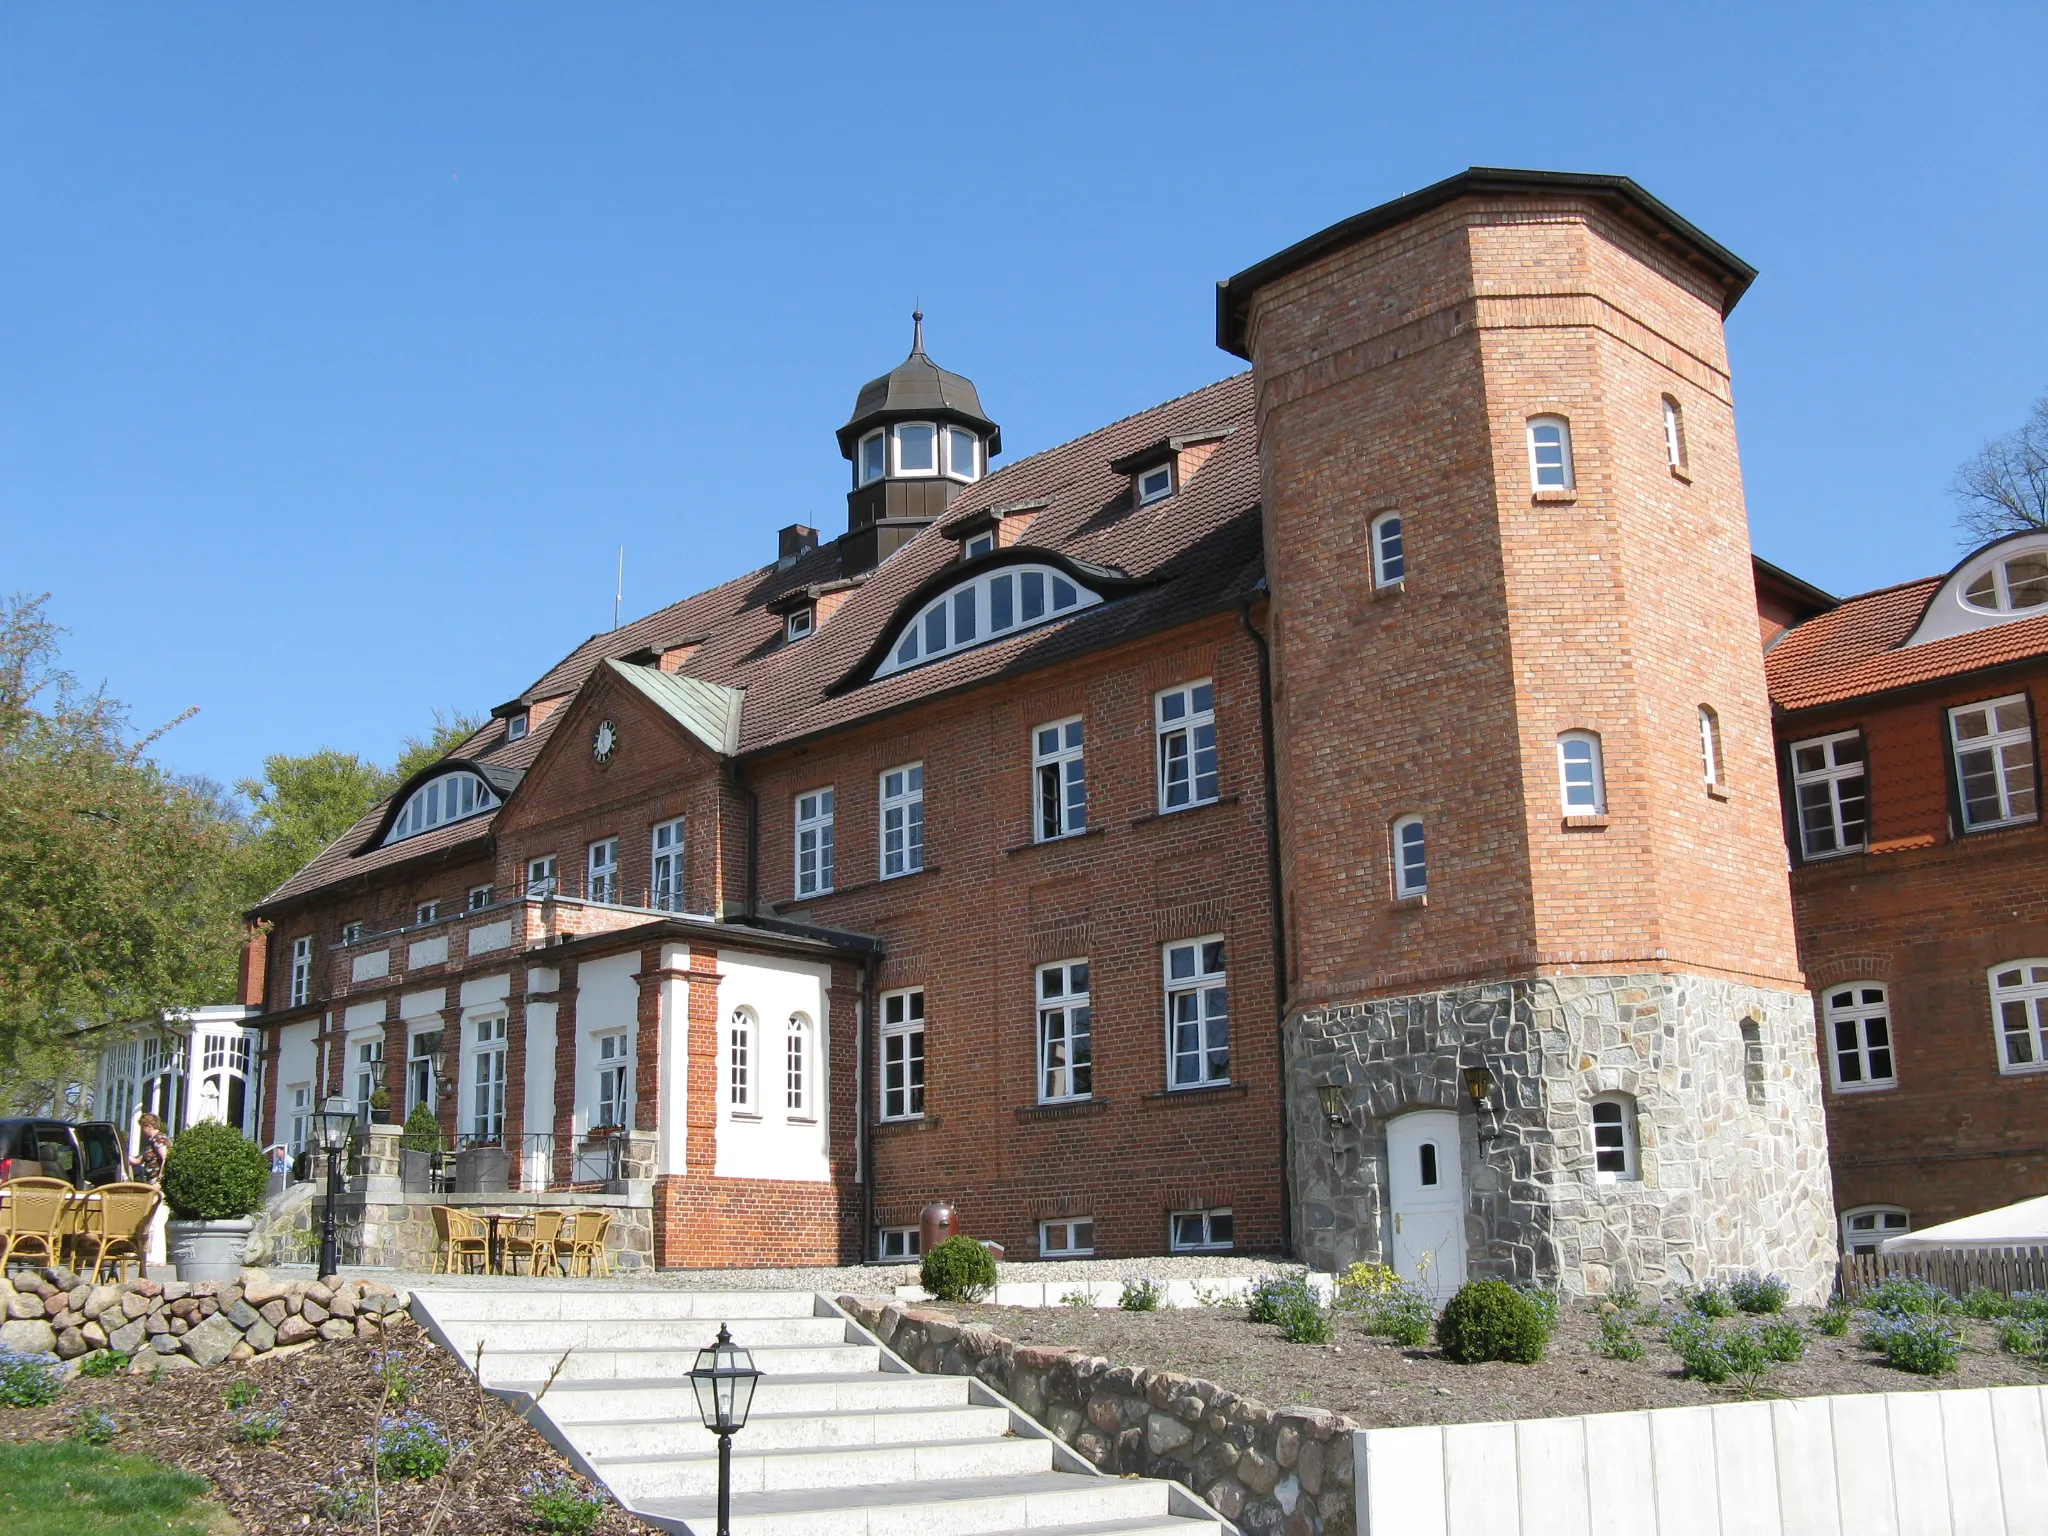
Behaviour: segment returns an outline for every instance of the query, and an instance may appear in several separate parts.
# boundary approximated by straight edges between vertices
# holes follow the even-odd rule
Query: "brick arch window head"
[[[1527,442],[1532,486],[1537,492],[1575,490],[1575,474],[1569,422],[1563,416],[1546,414],[1530,418],[1526,425]]]
[[[1370,539],[1373,583],[1375,587],[1389,587],[1405,580],[1406,564],[1403,520],[1400,511],[1386,511],[1374,517],[1370,525]]]
[[[1410,814],[1396,819],[1390,829],[1394,894],[1397,899],[1419,898],[1426,894],[1428,882],[1427,846],[1422,816]]]
[[[1854,982],[1827,989],[1823,996],[1823,1012],[1833,1084],[1837,1092],[1855,1092],[1896,1087],[1887,987],[1879,982]]]
[[[1606,811],[1604,775],[1600,738],[1595,732],[1573,731],[1560,735],[1557,744],[1562,811],[1567,816],[1601,815]]]

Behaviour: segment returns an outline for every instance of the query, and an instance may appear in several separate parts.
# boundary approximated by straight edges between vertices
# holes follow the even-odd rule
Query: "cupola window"
[[[409,797],[384,840],[385,844],[395,843],[440,826],[496,809],[501,802],[491,788],[475,773],[463,771],[440,776],[418,789]]]
[[[861,439],[859,447],[858,472],[858,483],[864,486],[884,477],[886,470],[886,440],[884,432],[876,431]]]
[[[1174,480],[1172,463],[1167,462],[1141,472],[1136,476],[1137,504],[1141,506],[1165,499],[1173,494]]]
[[[970,578],[925,605],[904,627],[875,675],[881,677],[1102,603],[1102,597],[1051,567],[1025,564]]]
[[[967,481],[979,479],[979,440],[973,432],[957,426],[951,426],[946,431],[947,453],[947,472],[951,477]]]
[[[936,447],[937,429],[933,424],[925,422],[899,423],[894,429],[896,448],[896,473],[905,476],[926,476],[937,473]]]

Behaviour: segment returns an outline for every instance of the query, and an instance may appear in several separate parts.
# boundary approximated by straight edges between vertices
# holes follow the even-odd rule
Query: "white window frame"
[[[785,641],[790,642],[797,642],[809,637],[814,631],[814,611],[809,605],[791,611],[785,617]]]
[[[1234,1248],[1234,1216],[1230,1207],[1201,1210],[1176,1211],[1169,1214],[1169,1251],[1178,1253],[1193,1252],[1228,1252]],[[1219,1238],[1215,1230],[1219,1222],[1226,1225],[1226,1232]],[[1196,1240],[1190,1240],[1183,1234],[1191,1229],[1197,1232]]]
[[[1618,1092],[1595,1095],[1589,1102],[1587,1124],[1592,1153],[1594,1183],[1604,1184],[1639,1181],[1641,1176],[1636,1103],[1630,1096]],[[1613,1162],[1619,1152],[1620,1167],[1602,1166]],[[1615,1117],[1603,1116],[1601,1110],[1614,1110]]]
[[[2028,958],[2004,962],[1986,971],[2001,1075],[2031,1074],[2048,1070],[2048,958]],[[2015,1047],[2023,1043],[2030,1060],[2015,1060]],[[2001,983],[2004,976],[2017,976],[2012,983]]]
[[[1089,960],[1080,957],[1036,966],[1033,979],[1037,1014],[1037,1091],[1039,1104],[1083,1101],[1092,1097],[1092,1011]]]
[[[759,1118],[757,1087],[758,1069],[757,1048],[760,1035],[758,1019],[752,1009],[743,1005],[734,1009],[727,1020],[725,1049],[722,1055],[725,1095],[729,1113],[736,1117]]]
[[[1039,1258],[1044,1259],[1093,1257],[1094,1251],[1094,1218],[1090,1216],[1043,1219],[1038,1224]],[[1058,1244],[1054,1244],[1053,1235],[1059,1233]]]
[[[1880,982],[1852,981],[1828,987],[1822,992],[1821,1013],[1832,1086],[1837,1093],[1881,1091],[1897,1087],[1896,1047],[1888,985]],[[1872,1040],[1872,1024],[1877,1025],[1882,1041]],[[1856,1075],[1845,1074],[1845,1063]]]
[[[1217,802],[1220,798],[1220,756],[1217,737],[1213,679],[1205,678],[1159,691],[1154,697],[1156,785],[1160,815]]]
[[[979,435],[968,428],[951,423],[942,424],[940,435],[945,475],[954,480],[969,483],[980,480],[982,472],[982,444]],[[969,467],[963,472],[957,466],[954,451],[956,440],[964,438],[968,443]]]
[[[1142,507],[1170,498],[1177,489],[1173,462],[1170,460],[1135,472],[1133,478],[1135,505]]]
[[[2028,695],[2020,693],[1953,707],[1947,711],[1952,763],[1957,789],[1957,803],[1966,833],[2031,823],[2038,819],[2038,778],[2034,747],[2032,711]],[[1986,756],[1998,814],[1979,820],[1972,815],[1972,799],[1965,787],[1965,756]],[[1987,734],[1966,739],[1959,732],[1964,716],[1983,715]],[[2009,710],[2018,713],[2020,724],[2001,725],[1999,716]],[[2015,747],[2022,750],[2023,762],[2014,754]]]
[[[1393,891],[1396,899],[1405,900],[1426,896],[1428,886],[1428,840],[1423,816],[1411,813],[1395,819],[1390,827],[1390,855]],[[1413,843],[1418,856],[1412,862],[1408,856],[1411,841],[1408,835],[1409,828],[1415,829]]]
[[[1171,942],[1161,946],[1162,977],[1165,1001],[1167,1090],[1184,1091],[1227,1085],[1230,1081],[1231,1036],[1229,1011],[1227,948],[1223,934],[1211,934],[1196,938]],[[1221,1025],[1221,1071],[1216,1069],[1216,1025]],[[1193,1036],[1184,1040],[1182,1031],[1192,1028]],[[1183,1063],[1190,1063],[1193,1070],[1184,1074]]]
[[[310,1001],[313,957],[313,937],[308,935],[295,938],[292,943],[289,985],[289,1006],[300,1006]]]
[[[441,902],[436,899],[416,904],[414,926],[428,925],[439,921],[441,916]]]
[[[1840,1224],[1842,1248],[1844,1253],[1876,1253],[1885,1239],[1912,1231],[1910,1213],[1906,1208],[1888,1204],[1868,1204],[1841,1211]]]
[[[470,1074],[471,1092],[470,1135],[480,1141],[501,1140],[505,1134],[506,1070],[509,1049],[507,1014],[494,1014],[473,1020],[471,1026]]]
[[[1569,419],[1561,415],[1547,413],[1528,418],[1525,432],[1532,489],[1537,492],[1571,491],[1575,489],[1575,470]],[[1539,440],[1539,433],[1557,428],[1558,440],[1555,444]],[[1558,457],[1558,463],[1545,463],[1545,455],[1554,449]]]
[[[1709,790],[1724,789],[1726,785],[1722,730],[1717,711],[1709,704],[1698,705],[1698,722],[1703,771],[1703,782]]]
[[[1101,595],[1051,564],[1008,564],[967,577],[920,607],[911,620],[891,632],[889,647],[874,674],[877,679],[1046,625],[1103,603]],[[963,617],[973,632],[960,639]]]
[[[289,1129],[286,1140],[289,1152],[294,1156],[306,1150],[312,1139],[312,1090],[310,1082],[286,1085],[285,1092],[289,1101]]]
[[[384,1086],[384,1041],[381,1035],[370,1038],[360,1038],[353,1042],[352,1058],[356,1079],[355,1100],[359,1119],[367,1123],[371,1112],[371,1101],[376,1091]]]
[[[915,1226],[878,1228],[877,1233],[876,1263],[914,1262],[919,1259],[921,1252],[921,1229]]]
[[[631,1057],[629,1032],[613,1029],[590,1037],[594,1075],[591,1128],[606,1126],[627,1127],[630,1123],[634,1064]]]
[[[2048,555],[2037,541],[2029,540],[2027,547],[2007,551],[1984,569],[1973,574],[1967,584],[1959,584],[1962,604],[1972,611],[2027,615],[2032,609],[2042,606],[2041,600],[2014,605],[2010,565],[2025,562],[2032,567],[2041,566]],[[2021,577],[2020,584],[2029,598],[2041,598],[2043,577],[2039,569],[2031,569]],[[1992,605],[1989,609],[1974,595],[1988,578],[1993,584]]]
[[[558,867],[556,855],[551,854],[527,859],[527,879],[525,893],[528,898],[545,899],[553,896],[558,888]]]
[[[340,933],[341,943],[346,946],[360,943],[367,937],[368,931],[367,924],[361,920],[354,920],[343,924]]]
[[[1803,861],[1811,861],[1862,852],[1866,848],[1869,831],[1868,749],[1860,730],[1854,729],[1793,742],[1790,746],[1795,812]],[[1854,824],[1861,829],[1853,842],[1848,838],[1849,819],[1845,816],[1842,785],[1853,778],[1861,782],[1861,815]],[[1837,845],[1831,848],[1814,848],[1808,810],[1827,812],[1826,833]],[[1857,742],[1860,756],[1850,762],[1838,762],[1838,745],[1850,741]],[[1801,752],[1819,750],[1825,759],[1821,768],[1801,769]],[[1825,803],[1811,797],[1810,791],[1825,797]]]
[[[1582,730],[1562,733],[1556,742],[1561,808],[1565,816],[1604,815],[1607,809],[1601,741],[1597,733]]]
[[[1687,465],[1687,452],[1682,407],[1674,396],[1666,394],[1661,397],[1662,418],[1668,467],[1683,470]]]
[[[586,899],[596,905],[620,905],[619,841],[616,835],[595,840],[588,845],[586,865]]]
[[[784,1110],[787,1118],[801,1120],[814,1119],[812,1076],[812,1027],[808,1016],[799,1011],[790,1015],[785,1036],[784,1063]]]
[[[890,430],[890,460],[894,478],[935,478],[941,475],[942,434],[939,423],[931,421],[906,421],[893,424]],[[906,431],[918,428],[931,432],[932,465],[926,469],[905,469],[902,458],[903,435]]]
[[[1402,515],[1397,509],[1375,515],[1369,526],[1373,586],[1383,588],[1405,582],[1405,542]]]
[[[406,1112],[408,1116],[416,1105],[425,1103],[431,1112],[437,1108],[437,1093],[433,1061],[434,1051],[422,1049],[424,1043],[431,1040],[439,1047],[439,1030],[422,1031],[408,1031],[408,1044],[406,1082]]]
[[[1087,796],[1084,717],[1077,715],[1039,725],[1033,729],[1033,824],[1035,841],[1046,842],[1081,834],[1087,830]]]
[[[924,987],[909,987],[884,992],[876,999],[880,1023],[881,1069],[876,1080],[880,1096],[879,1119],[891,1121],[913,1120],[924,1118],[926,1042],[926,996]]]
[[[471,887],[466,894],[465,910],[472,913],[488,909],[492,904],[494,886],[488,884]]]
[[[887,880],[921,872],[924,867],[924,764],[920,761],[885,769],[878,777],[879,878]]]
[[[971,536],[963,542],[963,559],[973,559],[993,552],[996,547],[996,535],[992,532],[982,532]]]
[[[686,818],[676,817],[653,825],[650,834],[651,855],[649,905],[656,910],[680,913],[685,910],[686,855],[687,851]]]
[[[800,898],[829,894],[834,889],[835,793],[832,785],[800,792],[794,799],[794,822],[793,845],[795,895]],[[805,869],[807,855],[811,866]]]
[[[408,798],[383,840],[383,845],[390,845],[439,827],[485,814],[498,808],[501,803],[492,787],[476,773],[463,770],[437,776],[415,790]]]
[[[854,466],[857,489],[887,478],[889,457],[886,431],[877,429],[862,436],[857,446]],[[869,472],[868,449],[871,444],[878,445],[880,450],[876,457],[872,472]]]

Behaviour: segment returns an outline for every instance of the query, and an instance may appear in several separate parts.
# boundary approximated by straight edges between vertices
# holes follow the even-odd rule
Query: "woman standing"
[[[149,1111],[138,1116],[139,1146],[134,1166],[137,1178],[152,1184],[160,1184],[171,1144],[158,1117]],[[166,1233],[167,1209],[160,1201],[150,1224],[147,1260],[151,1265],[167,1263]]]

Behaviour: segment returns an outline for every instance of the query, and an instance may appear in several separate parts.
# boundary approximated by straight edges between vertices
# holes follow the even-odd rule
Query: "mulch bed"
[[[476,1386],[468,1372],[409,1321],[391,1328],[385,1345],[321,1344],[235,1366],[69,1381],[56,1402],[40,1410],[0,1409],[0,1438],[25,1441],[69,1435],[80,1409],[92,1405],[113,1413],[120,1427],[113,1449],[147,1455],[211,1480],[218,1498],[252,1536],[307,1536],[312,1533],[358,1536],[370,1523],[339,1525],[319,1512],[322,1487],[350,1477],[368,1487],[371,1435],[384,1408],[376,1366],[384,1347],[400,1355],[412,1389],[405,1409],[429,1416],[468,1449],[458,1451],[447,1472],[426,1482],[381,1482],[382,1530],[407,1536],[502,1536],[528,1529],[519,1490],[535,1470],[570,1470],[544,1438]],[[246,1444],[232,1434],[236,1414],[224,1407],[223,1394],[237,1380],[256,1384],[258,1411],[289,1403],[284,1432],[270,1445]],[[654,1529],[612,1506],[596,1529],[603,1536],[658,1536]]]
[[[1249,1323],[1240,1308],[1200,1308],[1134,1314],[1110,1309],[970,1307],[944,1308],[951,1315],[1024,1344],[1071,1345],[1124,1364],[1206,1378],[1273,1407],[1306,1404],[1343,1413],[1366,1427],[1487,1421],[1587,1414],[1727,1401],[1743,1390],[1735,1385],[1712,1386],[1680,1377],[1678,1361],[1654,1326],[1637,1327],[1646,1357],[1634,1362],[1605,1359],[1588,1347],[1598,1331],[1598,1316],[1584,1304],[1566,1304],[1544,1359],[1535,1365],[1449,1363],[1434,1348],[1406,1349],[1367,1334],[1351,1319],[1341,1319],[1333,1345],[1288,1344],[1275,1326]],[[1960,1318],[1966,1347],[1957,1373],[1934,1378],[1892,1369],[1850,1335],[1835,1339],[1809,1331],[1804,1359],[1772,1368],[1763,1393],[1785,1397],[2044,1383],[2048,1372],[2002,1351],[1993,1325]]]

